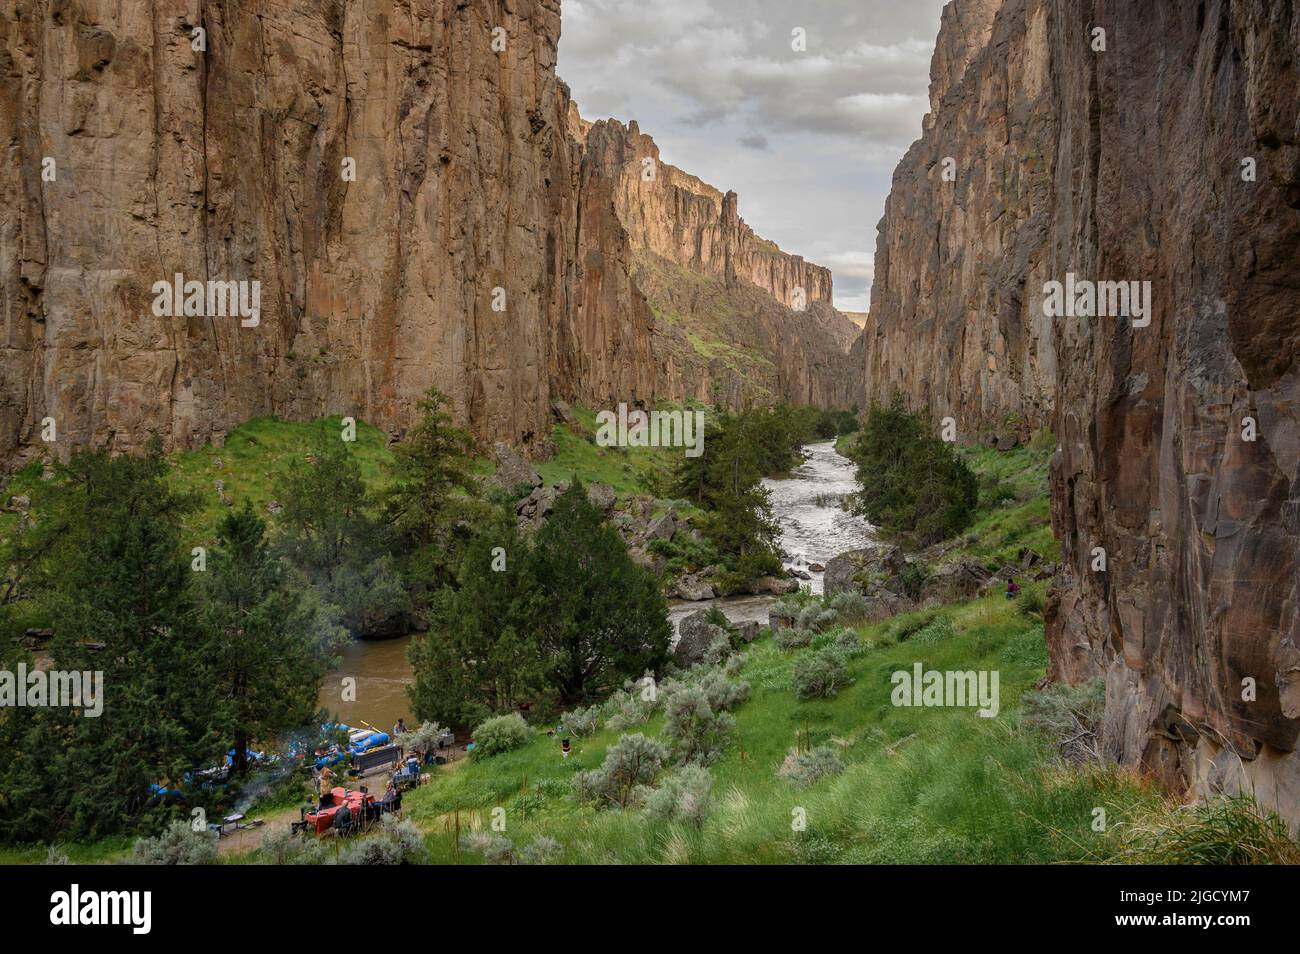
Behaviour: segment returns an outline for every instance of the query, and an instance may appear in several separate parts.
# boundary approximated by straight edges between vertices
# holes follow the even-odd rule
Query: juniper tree
[[[543,690],[544,682],[534,623],[548,611],[527,557],[527,547],[512,521],[498,520],[486,526],[470,543],[460,563],[458,588],[443,587],[430,602],[428,631],[415,635],[408,650],[416,681],[408,690],[417,718],[464,726],[489,713],[508,710],[515,702]]]
[[[485,518],[485,509],[478,498],[479,485],[472,470],[472,439],[468,433],[453,426],[444,408],[447,398],[434,387],[417,405],[421,416],[402,441],[394,447],[394,459],[388,470],[389,483],[382,495],[383,518],[388,525],[395,549],[405,555],[409,581],[429,590],[454,582],[456,568],[471,536],[471,526]]]
[[[61,528],[60,536],[45,558],[49,570],[40,582],[56,631],[50,645],[53,670],[103,671],[102,715],[88,719],[76,709],[56,707],[19,710],[4,730],[17,748],[4,747],[0,775],[5,796],[0,827],[27,838],[68,833],[87,838],[113,831],[140,815],[153,782],[178,778],[206,754],[211,741],[206,732],[202,684],[195,678],[201,667],[188,552],[179,530],[197,502],[170,489],[164,480],[168,467],[155,440],[144,455],[111,456],[103,451],[78,452],[56,475],[57,486],[39,517]]]
[[[204,641],[202,683],[211,694],[210,727],[224,742],[234,745],[233,768],[241,777],[247,769],[246,751],[251,741],[270,741],[289,729],[309,722],[315,711],[320,682],[332,663],[333,651],[345,635],[309,595],[295,585],[266,543],[266,523],[254,513],[247,499],[243,508],[226,514],[217,526],[217,545],[209,554],[201,592],[200,623]]]
[[[671,636],[666,604],[654,575],[632,561],[619,534],[604,522],[601,512],[591,504],[581,483],[575,480],[557,500],[547,523],[538,531],[528,559],[545,608],[534,621],[543,668],[551,685],[557,689],[562,703],[582,702],[597,690],[613,687],[648,670],[657,671],[666,663]]]

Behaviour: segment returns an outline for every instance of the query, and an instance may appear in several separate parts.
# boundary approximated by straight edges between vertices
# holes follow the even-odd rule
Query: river
[[[822,592],[822,572],[809,569],[809,564],[823,565],[838,553],[868,545],[873,539],[870,524],[841,510],[839,504],[845,495],[857,490],[853,464],[835,451],[832,441],[807,445],[803,449],[805,461],[785,479],[763,481],[770,493],[773,513],[780,528],[780,545],[785,566],[808,575],[802,584],[816,594]],[[323,682],[319,704],[339,714],[343,722],[357,726],[364,720],[386,731],[401,717],[412,723],[412,711],[404,688],[413,680],[406,652],[410,637],[385,640],[352,641],[345,650],[338,670]],[[735,597],[700,602],[672,601],[668,611],[675,630],[683,617],[716,603],[734,623],[755,620],[766,625],[772,595]],[[346,701],[342,698],[345,677],[356,679],[353,698]]]

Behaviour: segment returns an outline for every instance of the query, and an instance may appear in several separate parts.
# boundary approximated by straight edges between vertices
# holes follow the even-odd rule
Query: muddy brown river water
[[[822,572],[809,570],[808,564],[824,564],[837,554],[872,543],[872,527],[863,519],[844,512],[839,505],[841,498],[857,489],[853,465],[828,442],[804,446],[805,461],[785,479],[763,481],[770,492],[773,512],[781,529],[780,543],[786,567],[808,574],[802,585],[819,594],[822,590]],[[405,689],[412,680],[412,670],[405,654],[411,637],[383,640],[352,641],[345,650],[338,670],[323,681],[318,703],[338,714],[342,721],[355,727],[365,722],[388,732],[400,716],[410,725],[414,719]],[[743,596],[710,601],[672,601],[668,611],[675,630],[683,617],[716,603],[734,623],[755,620],[765,625],[773,596]],[[355,679],[355,694],[345,699],[345,678]]]

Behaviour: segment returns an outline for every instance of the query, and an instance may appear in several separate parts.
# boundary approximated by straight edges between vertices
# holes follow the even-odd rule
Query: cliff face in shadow
[[[1055,356],[1050,323],[1042,314],[1037,289],[1048,275],[1047,250],[1052,213],[1054,103],[1047,73],[1046,9],[1040,5],[958,2],[946,7],[932,66],[931,111],[924,120],[924,132],[897,167],[877,236],[875,278],[865,333],[855,346],[855,358],[865,373],[865,403],[884,403],[898,390],[939,417],[952,416],[968,438],[985,433],[1024,437],[1050,419],[1055,382]]]
[[[1108,688],[1104,745],[1111,757],[1153,772],[1178,791],[1254,790],[1261,802],[1300,822],[1300,611],[1300,361],[1300,81],[1300,17],[1286,4],[1216,0],[1187,5],[1036,0],[957,3],[947,8],[935,58],[932,109],[922,138],[901,162],[881,229],[871,313],[854,351],[870,399],[900,389],[913,402],[956,417],[965,434],[1019,434],[1050,422],[1059,442],[1052,473],[1053,518],[1065,565],[1047,610],[1052,676],[1071,682],[1102,675]],[[1046,282],[1151,282],[1147,316],[1044,317]],[[945,156],[954,157],[955,181],[940,177]]]

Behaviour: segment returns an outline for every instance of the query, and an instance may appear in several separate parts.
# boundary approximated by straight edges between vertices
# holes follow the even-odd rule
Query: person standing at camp
[[[327,765],[321,768],[318,778],[318,795],[323,799],[331,791],[332,787],[333,773]]]
[[[404,718],[399,718],[393,727],[391,735],[391,741],[401,747],[403,742],[401,738],[406,732],[406,728],[404,722]]]

